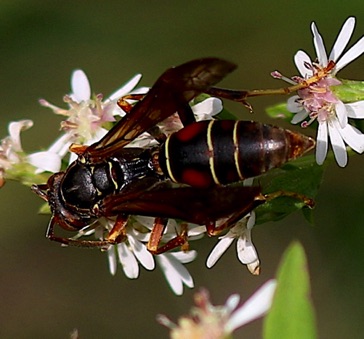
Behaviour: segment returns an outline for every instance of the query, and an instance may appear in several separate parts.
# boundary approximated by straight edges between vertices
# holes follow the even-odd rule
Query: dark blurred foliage
[[[268,75],[276,68],[286,75],[296,74],[292,56],[300,48],[313,55],[310,22],[316,21],[329,50],[344,20],[351,15],[358,17],[354,42],[364,33],[363,1],[280,1],[271,2],[231,1],[137,1],[65,1],[61,2],[41,1],[3,0],[0,4],[0,88],[1,100],[0,135],[5,136],[9,120],[32,118],[36,126],[23,134],[23,144],[28,151],[47,147],[57,135],[59,118],[36,102],[41,97],[62,106],[62,96],[69,92],[70,71],[81,67],[88,75],[96,93],[109,94],[137,72],[144,74],[142,85],[148,86],[168,67],[202,56],[218,56],[236,62],[240,68],[221,83],[225,86],[235,88],[257,88],[278,87],[282,84]],[[167,337],[167,331],[155,322],[155,315],[162,312],[174,319],[187,312],[192,304],[193,290],[187,290],[182,297],[173,296],[158,268],[153,272],[142,271],[140,278],[134,281],[126,279],[120,268],[115,278],[109,275],[106,255],[96,250],[66,249],[43,238],[48,217],[36,215],[41,201],[25,187],[8,182],[0,193],[1,222],[0,239],[0,338],[66,338],[74,328],[78,328],[81,338],[118,338]],[[204,261],[217,239],[208,239],[191,244],[200,251],[197,261],[187,266],[193,275],[196,287],[208,287],[214,303],[223,303],[231,293],[238,292],[245,299],[265,281],[274,276],[281,255],[293,238],[301,241],[307,252],[312,284],[312,296],[317,312],[320,338],[362,338],[364,259],[362,241],[364,234],[362,156],[351,157],[348,168],[340,169],[333,163],[328,167],[314,213],[315,225],[308,224],[299,212],[279,222],[260,225],[254,229],[253,237],[262,261],[262,275],[254,277],[237,261],[233,247],[211,271],[206,268]],[[237,104],[226,104],[241,119],[268,121],[263,108],[286,98],[252,99],[255,111],[253,116]],[[339,74],[343,77],[364,80],[364,59],[360,58]],[[259,338],[261,331],[261,320],[242,328],[237,337]]]

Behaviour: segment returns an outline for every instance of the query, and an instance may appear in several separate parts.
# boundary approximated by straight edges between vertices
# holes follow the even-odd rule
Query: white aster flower
[[[33,126],[33,122],[30,120],[21,120],[16,122],[9,122],[8,129],[9,135],[1,140],[0,149],[0,188],[4,185],[5,181],[6,171],[9,171],[14,165],[25,161],[25,160],[21,143],[20,134],[21,132],[30,128]]]
[[[364,36],[347,51],[342,55],[352,35],[355,24],[355,18],[350,16],[344,24],[336,40],[329,56],[327,56],[323,40],[317,29],[316,24],[312,23],[313,40],[317,56],[317,61],[311,61],[310,57],[303,51],[298,51],[294,57],[296,65],[300,73],[301,77],[295,77],[289,82],[308,84],[304,89],[298,91],[298,95],[291,97],[287,103],[287,109],[295,114],[291,122],[295,124],[301,122],[304,128],[315,120],[319,123],[317,137],[316,160],[318,164],[322,164],[326,158],[328,147],[328,139],[329,137],[337,163],[343,168],[347,163],[347,154],[345,144],[349,145],[352,149],[359,153],[364,152],[364,135],[357,129],[348,123],[348,118],[360,119],[364,118],[364,100],[352,103],[344,103],[334,94],[334,87],[342,83],[335,77],[338,72],[349,63],[359,57],[364,51]]]
[[[171,329],[170,337],[176,339],[194,338],[207,339],[221,339],[230,337],[233,332],[240,327],[248,323],[265,315],[271,306],[276,286],[276,280],[269,280],[246,301],[243,305],[239,306],[240,300],[240,296],[236,294],[230,296],[224,305],[220,306],[215,306],[211,304],[208,292],[206,290],[202,290],[195,295],[195,302],[196,306],[192,309],[189,316],[184,316],[179,319],[178,324],[174,324],[165,315],[158,315],[157,319],[159,323]]]
[[[236,245],[237,255],[240,262],[247,266],[248,270],[255,275],[259,275],[260,271],[260,262],[255,248],[251,238],[251,231],[255,223],[255,213],[253,210],[252,212],[236,223],[236,225],[232,227],[226,235],[219,237],[219,241],[211,252],[207,260],[206,265],[209,269],[215,264],[236,239]]]
[[[165,253],[154,256],[147,250],[147,246],[155,218],[140,216],[132,216],[125,229],[124,238],[121,242],[115,245],[111,245],[107,250],[110,274],[116,275],[118,261],[120,263],[126,276],[130,279],[136,279],[139,275],[139,265],[143,266],[146,270],[153,270],[157,262],[171,288],[176,295],[182,295],[184,285],[190,288],[194,288],[193,278],[183,264],[192,262],[197,257],[197,251],[191,251],[186,252],[180,251]],[[114,221],[109,219],[103,219],[98,221],[99,225],[82,231],[74,237],[88,236],[94,233],[97,239],[104,239],[104,233],[112,229]],[[163,239],[164,242],[174,238],[180,227],[175,220],[169,220]],[[205,231],[201,226],[190,224],[188,228],[191,234],[192,240],[202,236]]]
[[[55,142],[47,151],[38,152],[31,155],[31,160],[37,164],[37,167],[45,171],[56,172],[60,171],[61,162],[62,158],[67,154],[69,146],[73,143],[91,144],[99,140],[109,131],[103,127],[105,123],[110,123],[115,121],[114,116],[122,116],[126,114],[117,106],[117,100],[121,97],[131,93],[141,78],[140,74],[136,75],[104,101],[102,94],[94,95],[91,94],[91,86],[85,73],[81,70],[77,70],[73,72],[71,79],[71,85],[72,93],[64,97],[64,102],[68,104],[68,109],[64,109],[56,106],[43,99],[39,101],[41,105],[52,109],[55,114],[66,116],[68,118],[61,123],[61,129],[66,133],[59,137]],[[136,92],[146,93],[147,89],[142,88]],[[71,157],[72,162],[75,156]]]

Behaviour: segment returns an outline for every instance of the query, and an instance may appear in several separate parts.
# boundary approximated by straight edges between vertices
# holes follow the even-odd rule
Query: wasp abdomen
[[[214,185],[224,185],[262,174],[273,168],[279,167],[288,161],[301,155],[314,147],[315,143],[313,139],[301,134],[273,126],[252,121],[212,120],[193,123],[171,135],[161,149],[160,158],[160,165],[163,171],[175,182],[184,183],[197,187],[208,187]]]

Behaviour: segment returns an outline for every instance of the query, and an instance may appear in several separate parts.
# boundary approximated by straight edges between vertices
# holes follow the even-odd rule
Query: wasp
[[[90,146],[72,145],[69,149],[79,156],[66,170],[52,175],[45,185],[32,185],[32,190],[49,204],[52,214],[46,234],[49,239],[67,245],[86,247],[105,247],[122,241],[128,219],[132,214],[156,217],[147,248],[155,255],[186,244],[188,235],[186,229],[165,244],[161,244],[163,233],[169,217],[206,226],[208,235],[215,235],[230,227],[267,199],[260,187],[235,185],[245,179],[257,176],[300,156],[313,148],[316,142],[310,137],[274,126],[251,121],[215,120],[195,122],[189,102],[202,93],[220,93],[222,97],[235,100],[238,92],[212,87],[237,67],[234,63],[217,58],[204,58],[191,61],[165,71],[151,88],[103,138]],[[184,127],[165,138],[155,137],[162,142],[157,146],[142,148],[125,147],[144,132],[150,132],[153,136],[156,125],[175,113],[177,112]],[[78,232],[103,217],[116,219],[114,226],[102,240],[86,240],[56,236],[54,229],[56,224],[68,231]],[[223,219],[223,223],[216,227],[216,222]]]

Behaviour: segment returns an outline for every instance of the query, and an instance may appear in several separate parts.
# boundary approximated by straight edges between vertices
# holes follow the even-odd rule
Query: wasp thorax
[[[93,202],[97,196],[97,191],[92,179],[92,173],[89,166],[86,166],[77,161],[75,161],[69,168],[64,176],[61,190],[64,199],[67,203],[75,206],[81,208],[88,208]]]

